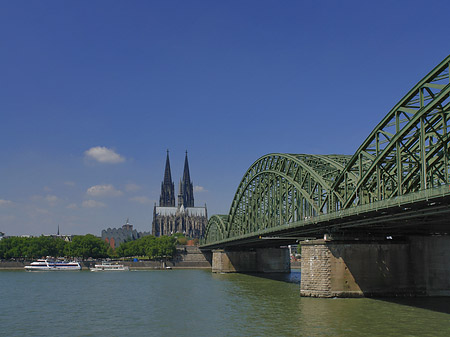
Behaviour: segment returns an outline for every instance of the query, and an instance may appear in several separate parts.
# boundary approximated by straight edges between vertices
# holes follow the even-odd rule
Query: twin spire
[[[190,179],[189,167],[188,163],[187,150],[186,152],[184,170],[183,174],[182,179],[180,179],[178,199],[178,207],[184,206],[185,207],[194,207],[193,185]],[[169,151],[167,149],[166,165],[165,167],[164,180],[161,187],[160,206],[163,207],[175,207],[175,201],[174,184],[172,181],[171,175],[169,155]]]

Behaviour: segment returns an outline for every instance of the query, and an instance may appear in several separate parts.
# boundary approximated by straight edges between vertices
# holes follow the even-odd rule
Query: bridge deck
[[[230,238],[209,244],[204,244],[199,247],[205,250],[220,248],[244,247],[277,246],[287,244],[294,244],[298,241],[307,238],[319,238],[328,233],[345,234],[351,231],[352,235],[370,235],[387,234],[392,235],[414,234],[418,235],[445,234],[450,234],[450,222],[448,218],[450,214],[450,186],[446,185],[440,187],[408,194],[384,201],[377,202],[333,213],[321,215],[300,221],[284,224],[271,228],[258,230],[257,232]]]

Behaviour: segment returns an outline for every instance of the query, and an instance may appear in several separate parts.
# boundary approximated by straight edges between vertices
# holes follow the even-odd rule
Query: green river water
[[[240,274],[213,274],[207,270],[138,271],[94,273],[86,271],[76,272],[44,272],[0,271],[0,336],[325,336],[450,336],[450,298],[364,299],[332,299],[300,298],[299,293],[300,272],[294,272],[288,275],[269,278]]]

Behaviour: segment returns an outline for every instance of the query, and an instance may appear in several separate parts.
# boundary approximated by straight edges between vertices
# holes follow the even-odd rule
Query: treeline
[[[59,257],[94,258],[146,256],[151,259],[164,258],[172,258],[176,252],[176,246],[177,239],[174,237],[162,237],[146,236],[140,239],[123,243],[115,250],[109,247],[107,243],[91,234],[81,236],[74,236],[71,242],[67,242],[60,238],[44,236],[28,238],[24,237],[11,237],[0,240],[0,259],[7,259],[15,258],[26,259],[34,259],[48,256]]]
[[[177,239],[174,237],[164,236],[156,238],[155,236],[149,235],[136,240],[123,243],[116,249],[115,253],[117,257],[145,256],[151,259],[171,258],[175,255],[176,251],[176,245]]]

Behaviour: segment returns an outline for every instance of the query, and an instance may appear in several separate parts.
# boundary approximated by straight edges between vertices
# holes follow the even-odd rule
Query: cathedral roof
[[[159,207],[157,205],[155,209],[156,215],[166,216],[171,215],[175,215],[177,211],[178,208],[176,207]]]
[[[156,215],[162,216],[166,216],[175,215],[179,212],[181,211],[181,209],[177,207],[163,207],[157,206],[156,205],[155,210]],[[188,215],[195,216],[205,216],[206,218],[206,207],[183,207],[184,209],[184,213]]]

